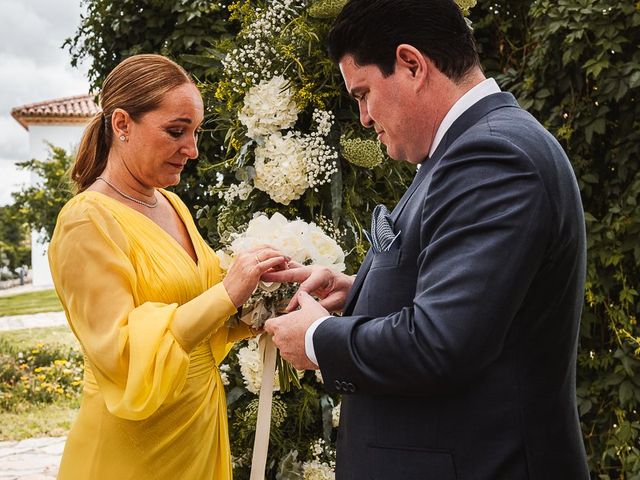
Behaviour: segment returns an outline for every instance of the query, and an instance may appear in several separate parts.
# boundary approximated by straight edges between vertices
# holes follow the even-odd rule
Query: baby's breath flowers
[[[338,153],[335,148],[329,145],[326,140],[331,131],[335,119],[332,113],[322,110],[315,110],[313,114],[314,123],[317,127],[316,131],[312,132],[309,135],[301,137],[305,148],[305,153],[307,172],[307,179],[310,187],[317,191],[317,187],[329,182],[333,174],[337,171]]]
[[[304,6],[304,0],[272,0],[265,9],[255,8],[256,18],[240,34],[241,45],[229,53],[223,60],[223,66],[233,90],[240,93],[245,92],[250,87],[260,82],[283,74],[286,65],[281,54],[273,44],[273,38],[283,35],[285,28],[301,11]]]
[[[253,187],[247,182],[240,182],[242,183],[230,185],[226,192],[219,191],[219,197],[224,199],[227,204],[233,203],[237,198],[241,200],[246,200],[249,196],[252,191],[253,191]]]

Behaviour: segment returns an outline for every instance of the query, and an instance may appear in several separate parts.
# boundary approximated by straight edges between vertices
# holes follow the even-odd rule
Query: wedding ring
[[[257,254],[253,257],[257,260],[256,261],[258,264],[262,262],[261,261],[258,256]]]

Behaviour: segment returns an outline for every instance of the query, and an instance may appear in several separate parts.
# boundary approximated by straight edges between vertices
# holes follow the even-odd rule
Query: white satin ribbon
[[[263,362],[263,369],[259,400],[251,469],[250,480],[265,480],[265,475],[270,433],[271,417],[275,369],[276,363],[276,348],[269,334],[265,333],[260,336],[259,343],[259,350],[261,354]]]

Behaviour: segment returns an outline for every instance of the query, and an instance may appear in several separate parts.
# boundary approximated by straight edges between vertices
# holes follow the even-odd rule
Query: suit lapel
[[[449,128],[433,155],[422,163],[412,183],[391,213],[391,219],[394,221],[399,217],[413,195],[430,175],[441,158],[460,135],[477,123],[490,112],[499,108],[509,107],[520,108],[514,96],[507,92],[500,92],[485,97],[465,111]],[[373,259],[373,253],[370,248],[357,274],[345,303],[344,315],[350,315],[354,307]]]

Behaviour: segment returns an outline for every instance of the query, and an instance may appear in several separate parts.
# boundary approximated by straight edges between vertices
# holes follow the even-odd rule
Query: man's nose
[[[367,106],[363,103],[359,105],[360,115],[360,121],[362,125],[366,128],[371,128],[373,125],[373,120],[369,114]]]

